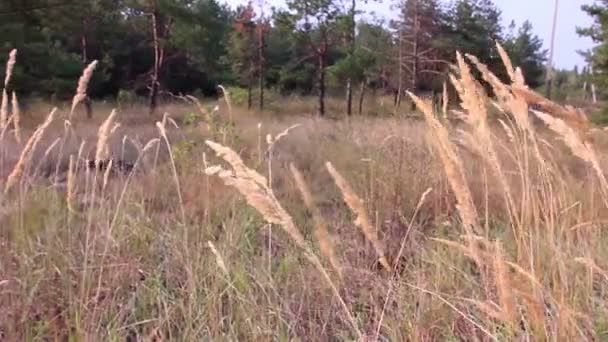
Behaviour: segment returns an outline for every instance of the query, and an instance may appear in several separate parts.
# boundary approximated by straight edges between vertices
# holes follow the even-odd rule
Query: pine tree
[[[326,75],[328,56],[331,46],[337,39],[334,29],[339,10],[333,0],[289,0],[287,4],[290,11],[290,17],[296,39],[304,43],[310,51],[312,57],[316,60],[317,72],[318,113],[321,117],[325,115]]]
[[[404,0],[400,6],[400,17],[398,38],[399,42],[399,67],[402,71],[400,78],[397,105],[404,91],[403,84],[412,92],[416,93],[422,88],[431,88],[429,82],[422,84],[422,77],[430,75],[433,79],[447,64],[442,60],[436,45],[436,39],[441,35],[442,25],[440,8],[437,0]],[[402,78],[407,76],[408,80],[404,82]]]
[[[543,49],[543,42],[538,36],[534,35],[532,26],[529,21],[525,21],[519,29],[517,33],[508,36],[503,44],[512,60],[513,64],[521,68],[527,83],[531,87],[535,88],[543,84],[542,77],[545,71],[544,63],[547,59],[547,51]]]

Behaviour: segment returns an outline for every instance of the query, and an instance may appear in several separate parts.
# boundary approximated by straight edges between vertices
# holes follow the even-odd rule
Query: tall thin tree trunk
[[[552,28],[549,57],[547,61],[546,73],[546,77],[545,81],[546,85],[546,98],[551,99],[552,88],[553,78],[553,59],[555,48],[555,39],[557,23],[558,15],[559,4],[559,0],[555,0],[555,4],[552,27]]]
[[[251,110],[252,106],[253,96],[252,91],[253,85],[254,71],[253,60],[250,65],[250,67],[248,79],[247,91],[248,95],[248,99],[247,106],[248,110]]]
[[[363,110],[364,97],[366,88],[366,80],[363,80],[360,85],[359,100],[359,106],[358,111],[360,116],[362,114]]]
[[[264,46],[265,42],[264,37],[264,30],[265,28],[262,19],[260,19],[260,24],[258,25],[259,33],[259,40],[258,71],[258,76],[259,98],[259,110],[263,112],[264,104],[264,82],[265,72],[264,65],[265,67],[264,54]]]
[[[150,115],[154,114],[158,103],[159,77],[160,69],[162,61],[162,50],[160,46],[159,37],[159,15],[156,7],[152,12],[152,19],[153,39],[155,58],[152,77],[150,94],[149,99],[149,111]]]
[[[322,47],[322,51],[319,52],[318,56],[319,78],[318,76],[319,98],[318,96],[319,105],[318,112],[319,116],[325,116],[325,60],[326,48]]]
[[[401,100],[401,96],[403,89],[403,61],[402,40],[403,40],[402,33],[402,28],[399,28],[398,45],[398,86],[397,93],[395,99],[395,106],[399,108]]]
[[[356,0],[352,0],[352,3],[350,13],[351,16],[350,21],[350,25],[351,25],[349,34],[350,46],[350,58],[352,59],[354,55],[355,49],[355,35],[356,25],[355,21],[356,11]],[[348,116],[352,115],[352,77],[350,76],[347,78],[346,87],[347,114]]]
[[[412,59],[411,82],[411,91],[416,95],[418,88],[418,82],[419,62],[418,58],[419,50],[419,25],[420,25],[418,9],[418,2],[415,3],[416,9],[415,7],[416,12],[414,18],[414,31],[412,39]],[[411,109],[413,112],[416,108],[416,104],[412,102]]]
[[[87,22],[85,17],[83,17],[82,19],[82,23],[81,44],[81,48],[82,60],[85,65],[88,61],[87,46],[87,39],[86,32]]]

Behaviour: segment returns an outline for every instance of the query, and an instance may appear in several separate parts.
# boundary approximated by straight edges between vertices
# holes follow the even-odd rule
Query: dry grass
[[[427,102],[410,93],[425,119],[355,117],[347,122],[292,115],[279,118],[259,117],[231,103],[228,94],[213,113],[206,108],[217,103],[172,104],[160,109],[168,113],[158,122],[136,107],[118,112],[99,106],[95,111],[111,113],[108,118],[70,121],[59,129],[52,125],[54,116],[74,112],[72,103],[57,109],[47,117],[31,109],[23,122],[12,118],[22,135],[4,134],[0,151],[0,173],[5,189],[0,205],[0,332],[7,340],[308,340],[423,341],[470,340],[599,341],[608,337],[608,239],[603,231],[608,221],[606,139],[601,131],[590,140],[591,124],[575,110],[546,101],[525,87],[521,72],[498,47],[511,82],[505,85],[473,56],[459,57],[451,78],[460,99],[444,99],[441,115]],[[498,96],[491,100],[472,76],[474,66]],[[108,161],[100,174],[84,160]],[[92,67],[76,93],[85,94]],[[202,114],[198,122],[186,121],[194,109]],[[461,104],[460,110],[448,112],[447,102]],[[528,105],[541,103],[542,112],[530,112]],[[263,136],[269,136],[267,150],[262,147]]]
[[[97,61],[93,61],[85,68],[78,82],[77,89],[75,94],[73,98],[70,112],[69,116],[69,120],[72,120],[74,112],[78,104],[85,100],[87,97],[87,88],[94,71],[98,63]]]

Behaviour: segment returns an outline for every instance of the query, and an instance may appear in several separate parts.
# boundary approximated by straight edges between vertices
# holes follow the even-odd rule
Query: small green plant
[[[124,108],[133,104],[136,100],[136,95],[133,91],[122,89],[120,89],[117,95],[117,99],[118,105],[120,108]]]
[[[185,114],[183,118],[183,124],[187,126],[191,126],[195,124],[201,120],[201,116],[200,113],[193,112],[189,112]]]

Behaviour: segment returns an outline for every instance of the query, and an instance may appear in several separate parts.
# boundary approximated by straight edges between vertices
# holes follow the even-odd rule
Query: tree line
[[[0,4],[0,62],[4,62],[9,51],[14,48],[19,49],[19,58],[10,88],[23,95],[67,99],[74,93],[75,83],[85,65],[94,60],[99,62],[89,88],[89,94],[94,98],[116,97],[125,92],[148,98],[149,110],[154,111],[160,97],[176,94],[197,93],[203,96],[215,95],[219,85],[237,86],[247,90],[247,105],[264,108],[264,92],[270,89],[281,94],[318,95],[318,114],[325,114],[325,96],[343,96],[346,113],[351,114],[363,105],[365,93],[391,95],[396,106],[400,106],[406,90],[416,93],[441,91],[456,50],[476,55],[500,77],[507,78],[494,45],[499,41],[523,71],[529,86],[536,87],[542,84],[546,51],[529,22],[503,27],[500,9],[490,0],[401,0],[394,4],[397,18],[389,21],[370,17],[361,12],[361,0],[288,0],[285,8],[265,9],[261,4],[253,2],[233,9],[215,0],[3,0]]]

